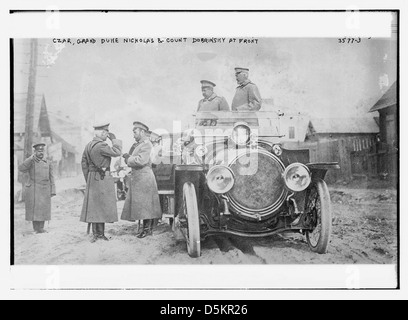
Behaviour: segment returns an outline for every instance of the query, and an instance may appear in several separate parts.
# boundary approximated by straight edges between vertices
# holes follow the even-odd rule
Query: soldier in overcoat
[[[200,100],[198,105],[197,112],[210,111],[230,111],[229,106],[225,98],[217,95],[214,91],[216,84],[210,81],[206,80],[200,80],[202,92],[204,98]]]
[[[81,163],[82,169],[86,182],[86,187],[80,220],[81,222],[85,222],[92,225],[93,237],[91,241],[94,242],[100,239],[107,241],[108,240],[105,236],[105,223],[113,223],[118,221],[118,216],[116,204],[116,198],[114,180],[110,173],[111,158],[120,156],[122,151],[122,141],[117,139],[114,134],[109,132],[109,123],[94,125],[94,137],[92,141],[88,143],[84,150]],[[112,143],[111,148],[106,141],[108,137]]]
[[[33,145],[34,151],[33,155],[26,159],[18,168],[22,173],[28,173],[28,179],[25,184],[25,219],[28,221],[32,221],[35,233],[42,233],[46,232],[44,229],[45,221],[51,220],[51,197],[56,195],[55,183],[52,164],[44,156],[45,146],[44,142]]]
[[[235,75],[238,86],[232,102],[231,107],[232,111],[256,111],[260,110],[262,103],[261,96],[258,87],[248,79],[249,73],[249,69],[245,68],[237,67],[235,70]]]
[[[133,124],[133,131],[136,142],[132,147],[130,152],[123,155],[128,166],[132,169],[130,179],[130,183],[124,206],[121,217],[122,220],[132,221],[143,220],[143,230],[138,234],[138,238],[143,238],[148,235],[152,235],[152,230],[155,219],[160,219],[162,215],[156,180],[151,167],[152,162],[150,157],[153,146],[148,136],[149,132],[149,128],[141,122],[135,121]]]

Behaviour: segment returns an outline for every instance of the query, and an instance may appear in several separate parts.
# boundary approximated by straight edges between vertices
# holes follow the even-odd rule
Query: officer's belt
[[[90,169],[89,167],[89,172],[99,172],[100,170],[100,169],[92,167]],[[105,172],[110,172],[110,168],[100,168]]]

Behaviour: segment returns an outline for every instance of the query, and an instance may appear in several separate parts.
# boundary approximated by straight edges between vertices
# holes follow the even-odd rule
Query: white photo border
[[[117,296],[129,295],[133,298],[144,299],[164,298],[169,296],[169,291],[173,290],[181,298],[193,299],[207,297],[211,290],[211,298],[248,299],[293,298],[293,289],[299,297],[318,297],[327,298],[327,288],[333,297],[375,297],[379,290],[343,291],[337,289],[379,289],[383,298],[391,297],[407,290],[389,290],[401,285],[398,271],[407,266],[403,243],[407,243],[406,228],[406,217],[400,214],[400,265],[300,265],[180,266],[10,266],[9,244],[10,236],[9,219],[4,219],[1,228],[0,241],[2,245],[1,264],[2,289],[9,297],[20,296],[25,297],[54,295],[58,291],[62,297],[69,295],[71,290],[91,289],[79,292],[85,296],[92,294],[102,298],[115,292],[93,291],[99,289],[118,290]],[[7,43],[9,38],[54,37],[80,37],[161,36],[217,36],[221,35],[236,36],[274,37],[309,36],[322,37],[347,35],[356,36],[361,32],[361,36],[377,34],[382,37],[391,36],[389,17],[383,10],[387,7],[394,9],[399,7],[390,4],[395,3],[402,7],[402,1],[373,1],[370,5],[373,11],[360,11],[364,27],[359,30],[345,28],[343,15],[343,30],[331,12],[289,11],[282,13],[258,8],[253,12],[141,12],[116,12],[104,14],[100,12],[58,12],[59,7],[48,2],[44,6],[19,4],[14,7],[2,8],[1,18],[7,26],[2,30],[1,70],[10,70]],[[4,107],[10,105],[10,80],[8,72],[2,72],[2,100]],[[236,26],[241,17],[251,21],[255,16],[259,23],[272,24],[272,28],[252,29],[255,23],[244,26]],[[48,29],[47,22],[55,13],[60,14],[60,29]],[[360,8],[365,8],[362,1],[355,1],[344,9],[344,15],[351,14]],[[3,214],[13,210],[9,194],[2,192]],[[19,9],[26,8],[46,8],[47,12],[4,13],[15,8]],[[154,25],[151,18],[170,21],[163,30],[160,24]],[[301,15],[316,15],[298,28]],[[139,275],[150,273],[155,282],[148,281]],[[9,131],[8,116],[0,130]],[[405,139],[405,129],[400,127],[401,145]],[[406,211],[405,203],[400,202],[399,213]],[[401,52],[405,50],[406,43],[400,43]],[[401,167],[400,177],[405,175],[405,169]],[[405,190],[404,184],[400,184],[400,193]],[[400,105],[404,101],[401,88]],[[406,153],[401,149],[401,160]],[[108,9],[114,6],[105,2]],[[322,0],[321,8],[327,8]],[[301,289],[317,289],[314,292]],[[207,24],[209,15],[212,24]],[[296,25],[292,18],[296,14]],[[119,1],[115,6],[122,8]],[[104,9],[102,1],[98,6]],[[405,112],[401,111],[401,120]],[[9,162],[3,163],[9,167]]]

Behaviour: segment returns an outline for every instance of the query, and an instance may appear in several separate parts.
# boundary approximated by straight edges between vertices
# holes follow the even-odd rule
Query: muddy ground
[[[143,239],[136,238],[137,224],[124,221],[106,225],[106,234],[110,240],[109,242],[100,241],[90,244],[90,237],[86,233],[86,224],[79,222],[82,204],[83,194],[79,189],[82,183],[82,177],[57,180],[57,196],[52,199],[52,221],[46,225],[47,234],[34,234],[31,223],[24,220],[24,203],[15,201],[14,210],[14,249],[15,265],[45,265],[142,264],[394,264],[397,260],[397,190],[391,185],[380,181],[356,182],[345,184],[329,185],[333,208],[333,231],[329,248],[327,254],[321,255],[311,252],[304,237],[299,234],[279,234],[272,237],[259,239],[246,239],[235,237],[210,237],[202,243],[202,257],[192,259],[187,254],[185,241],[176,240],[166,219],[160,222],[154,231],[154,235]],[[118,201],[118,212],[120,216],[124,201]]]

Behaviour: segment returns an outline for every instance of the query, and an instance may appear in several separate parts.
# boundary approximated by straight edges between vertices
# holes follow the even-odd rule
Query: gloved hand
[[[251,109],[249,105],[248,104],[244,104],[242,105],[241,105],[237,107],[236,108],[237,111],[250,111]]]
[[[39,162],[40,160],[36,155],[35,153],[30,156],[30,158],[36,162]]]
[[[127,166],[128,162],[128,158],[131,156],[127,153],[123,154],[122,157],[123,157],[126,164]]]
[[[108,134],[108,138],[111,140],[116,139],[115,133],[114,135],[112,132],[109,132]]]

